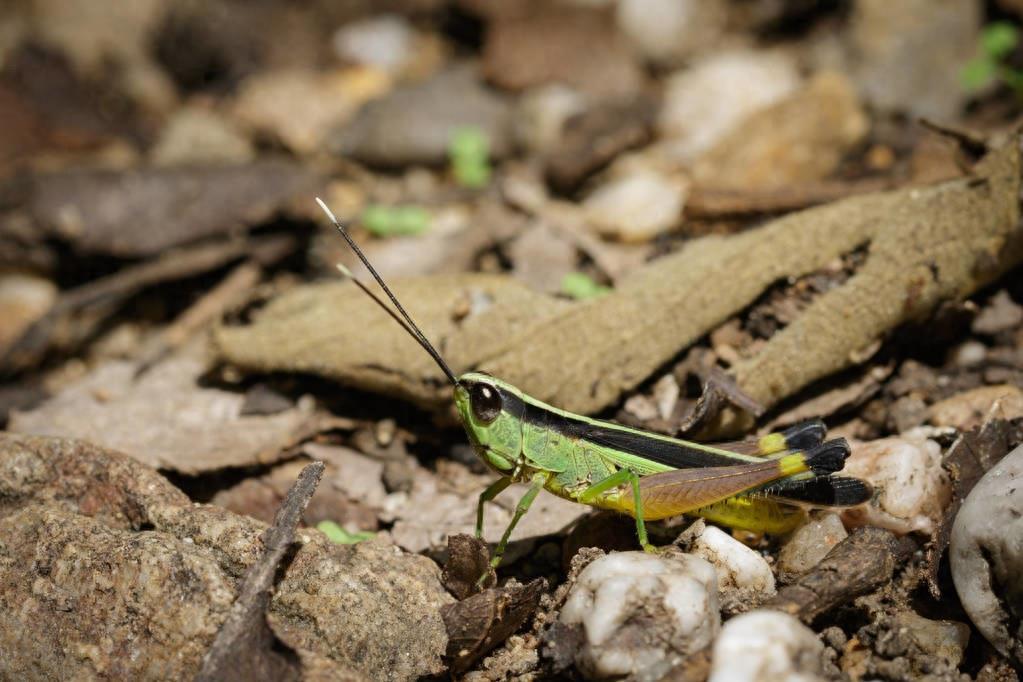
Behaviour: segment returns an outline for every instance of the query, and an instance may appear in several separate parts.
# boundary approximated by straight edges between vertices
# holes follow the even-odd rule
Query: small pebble
[[[715,44],[720,38],[726,26],[729,7],[721,0],[619,0],[615,15],[620,28],[647,60],[660,65],[675,64]]]
[[[1023,445],[1013,450],[987,472],[968,495],[955,520],[951,534],[949,554],[952,577],[963,607],[980,632],[1001,653],[1014,661],[1017,666],[1023,665]]]
[[[955,347],[952,352],[952,361],[957,365],[963,367],[973,367],[979,365],[984,362],[987,354],[987,347],[979,341],[971,340],[963,343]]]
[[[333,46],[336,54],[347,61],[379,68],[390,73],[397,73],[407,61],[412,51],[412,43],[415,37],[414,31],[405,18],[394,14],[384,14],[362,20],[349,23],[338,29],[333,38]]]
[[[849,151],[859,144],[869,130],[869,120],[850,81],[839,72],[821,72],[812,77],[803,88],[779,101],[744,118],[742,124],[721,137],[699,160],[693,171],[694,180],[700,184],[713,187],[737,187],[747,191],[751,189],[774,189],[821,180],[832,173]]]
[[[831,512],[816,512],[811,515],[809,522],[794,531],[780,551],[778,559],[778,567],[783,572],[796,575],[803,574],[818,564],[832,548],[848,536],[845,528],[838,514]]]
[[[941,448],[938,443],[925,437],[923,429],[914,429],[899,436],[854,444],[851,455],[843,470],[842,474],[863,478],[873,486],[875,493],[871,501],[866,505],[843,512],[843,520],[854,525],[868,524],[886,528],[898,533],[918,532],[930,534],[950,498],[951,490],[947,472],[941,467]]]
[[[658,124],[661,134],[670,140],[669,144],[673,154],[682,161],[692,161],[738,125],[746,117],[783,99],[796,91],[801,81],[797,67],[792,58],[777,52],[751,51],[744,50],[719,53],[698,61],[693,66],[679,71],[668,78],[665,85],[664,100]]]
[[[538,87],[525,92],[519,99],[518,112],[514,122],[515,133],[517,141],[531,151],[542,154],[555,149],[562,138],[562,134],[566,123],[570,118],[585,111],[588,98],[571,88],[560,84],[552,84]]]
[[[688,555],[666,557],[637,552],[620,552],[598,558],[581,571],[560,614],[560,621],[566,625],[582,625],[584,640],[576,654],[575,662],[587,677],[600,678],[649,675],[654,670],[666,670],[686,656],[709,646],[720,627],[717,596],[717,579],[713,566],[702,559]]]
[[[691,553],[707,560],[717,569],[720,600],[727,611],[745,610],[776,593],[774,574],[763,556],[715,526],[707,525],[692,543]]]
[[[808,682],[821,679],[823,645],[813,631],[791,616],[777,611],[757,610],[734,617],[725,624],[714,644],[709,682],[736,682],[742,680],[755,680],[759,682]]]
[[[338,70],[324,72],[293,70],[266,71],[249,77],[240,84],[234,107],[235,117],[247,127],[278,139],[294,151],[301,153],[311,153],[320,149],[332,130],[352,117],[363,103],[386,92],[390,85],[389,78],[380,71]]]
[[[382,98],[369,102],[349,123],[329,135],[329,146],[332,151],[366,163],[393,166],[442,163],[447,161],[453,134],[461,129],[474,128],[486,137],[491,158],[502,158],[512,147],[512,113],[504,97],[483,86],[479,74],[470,66],[459,66],[440,73],[426,81],[397,89]]]
[[[58,289],[54,283],[46,279],[26,274],[8,274],[0,277],[0,355],[23,334],[29,326],[48,312],[57,299]]]
[[[906,611],[896,614],[896,621],[900,627],[905,628],[910,636],[922,650],[931,656],[941,659],[954,669],[961,663],[965,649],[969,641],[970,629],[965,623],[948,620],[933,620],[922,617],[910,611]]]
[[[931,424],[940,427],[951,427],[961,431],[970,429],[978,426],[992,416],[1005,419],[1014,419],[1023,416],[1023,390],[1011,383],[994,386],[984,386],[960,393],[931,405],[928,411],[928,418]]]
[[[589,220],[601,233],[626,242],[640,242],[647,241],[671,228],[680,222],[686,193],[684,181],[674,178],[652,169],[642,169],[620,177],[600,187],[584,201],[583,208]]]
[[[150,152],[150,159],[154,165],[229,163],[245,163],[255,158],[255,150],[250,140],[227,118],[205,107],[187,106],[177,110],[164,125],[156,142]]]
[[[1023,307],[1016,303],[1004,289],[995,294],[972,322],[971,328],[974,333],[992,335],[1013,329],[1023,323]]]

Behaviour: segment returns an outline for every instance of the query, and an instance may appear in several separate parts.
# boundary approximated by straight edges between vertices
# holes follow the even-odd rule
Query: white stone
[[[691,552],[711,562],[716,567],[719,580],[718,584],[722,603],[734,606],[743,603],[748,605],[756,603],[776,594],[775,580],[772,570],[762,555],[750,548],[715,526],[707,525],[693,542]]]
[[[680,222],[686,194],[686,183],[680,178],[673,178],[652,168],[636,171],[615,179],[600,187],[583,202],[583,208],[588,220],[601,233],[626,242],[639,242],[646,241],[668,230]]]
[[[359,64],[373,66],[392,73],[399,71],[410,57],[415,36],[415,32],[406,19],[398,15],[385,14],[349,23],[338,29],[333,36],[334,51],[340,58]]]
[[[616,9],[616,18],[620,29],[648,60],[661,64],[675,63],[716,43],[724,30],[727,19],[727,6],[720,0],[620,0]]]
[[[576,663],[588,677],[602,678],[641,674],[655,670],[666,670],[686,656],[710,645],[720,626],[717,597],[717,580],[714,567],[702,559],[688,555],[665,557],[638,552],[622,552],[598,558],[581,571],[569,594],[559,618],[565,625],[581,625],[585,640],[576,655]]]
[[[987,472],[968,495],[955,520],[950,539],[949,557],[953,580],[963,606],[972,621],[989,642],[1004,655],[1023,665],[1023,584],[1023,446],[1019,446]]]
[[[566,121],[586,109],[587,101],[584,95],[569,87],[559,84],[552,84],[538,87],[523,93],[519,100],[517,114],[514,121],[514,128],[517,141],[528,149],[538,153],[548,152],[557,145],[561,138]]]
[[[735,682],[747,680],[762,682],[808,682],[822,678],[822,661],[823,645],[812,631],[792,616],[777,611],[757,610],[734,617],[725,624],[714,644],[709,682]]]
[[[669,138],[671,151],[680,161],[691,162],[735,127],[747,116],[780,101],[795,92],[802,83],[795,61],[782,52],[742,50],[719,53],[701,60],[691,67],[678,71],[667,79],[658,128],[663,136]]]
[[[927,438],[924,430],[914,429],[895,437],[854,444],[842,473],[864,479],[873,486],[875,493],[869,504],[843,512],[843,518],[852,523],[880,526],[900,533],[917,532],[929,534],[950,498],[951,490],[947,474],[941,465],[941,448],[938,443]]]

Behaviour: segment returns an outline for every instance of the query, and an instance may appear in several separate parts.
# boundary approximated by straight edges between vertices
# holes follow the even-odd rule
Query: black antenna
[[[372,299],[424,348],[443,371],[452,384],[459,383],[456,376],[439,353],[422,332],[372,265],[359,247],[347,232],[345,228],[323,201],[317,197],[316,201],[378,284],[388,297],[400,314],[401,318],[382,300],[376,295],[347,268],[341,264],[337,264],[338,269],[352,280],[365,293]]]

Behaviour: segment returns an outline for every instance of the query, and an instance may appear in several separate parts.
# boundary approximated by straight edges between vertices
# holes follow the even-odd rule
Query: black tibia
[[[868,501],[873,493],[870,485],[859,479],[842,476],[818,476],[812,478],[789,480],[769,485],[762,490],[764,494],[775,496],[784,500],[825,507],[839,507],[854,506]]]
[[[851,451],[849,444],[844,438],[838,438],[824,443],[806,452],[807,465],[813,472],[819,475],[827,475],[841,470]]]

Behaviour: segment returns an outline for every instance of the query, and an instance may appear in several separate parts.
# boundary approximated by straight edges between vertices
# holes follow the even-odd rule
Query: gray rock
[[[953,525],[950,544],[950,561],[953,580],[964,608],[978,629],[996,649],[1019,665],[1023,665],[1023,446],[1019,446],[988,471],[968,495]]]
[[[388,166],[398,166],[418,163],[433,164],[445,162],[452,133],[461,127],[476,127],[489,139],[491,157],[498,158],[508,153],[512,146],[511,113],[505,99],[481,85],[479,77],[473,68],[462,66],[447,71],[424,83],[396,90],[388,96],[366,105],[352,121],[332,136],[328,143],[332,151],[367,163]]]
[[[779,553],[778,562],[779,569],[786,573],[798,575],[804,573],[817,565],[832,548],[848,536],[840,517],[832,512],[813,513],[809,522],[794,531]]]
[[[960,68],[974,55],[981,18],[981,3],[970,0],[859,0],[854,4],[849,41],[852,72],[862,94],[880,109],[943,119],[953,118],[959,114],[967,96],[959,81]]]
[[[193,679],[235,596],[240,579],[261,554],[264,523],[212,506],[194,505],[158,473],[127,457],[80,441],[0,434],[0,652],[0,679]],[[375,680],[409,680],[440,672],[447,638],[439,607],[453,601],[440,584],[438,567],[427,558],[407,554],[385,542],[373,541],[351,546],[332,545],[318,530],[302,529],[297,536],[299,547],[274,591],[267,619],[279,638],[303,656],[318,659],[331,680],[353,671]]]

